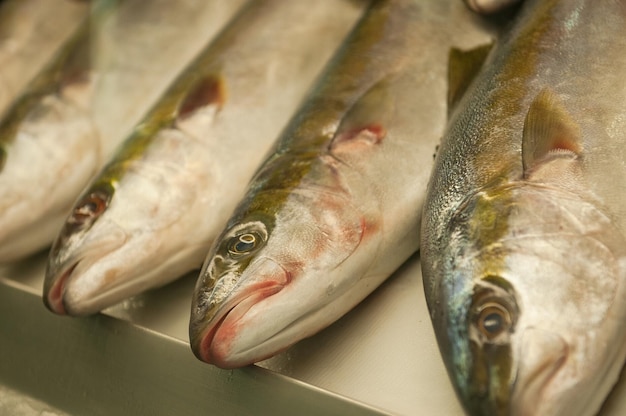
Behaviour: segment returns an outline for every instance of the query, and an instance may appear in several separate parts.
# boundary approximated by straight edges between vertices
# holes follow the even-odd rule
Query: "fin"
[[[76,84],[84,84],[88,82],[92,71],[103,69],[97,66],[97,58],[102,52],[100,40],[101,35],[107,22],[115,17],[114,13],[118,8],[120,0],[102,0],[94,3],[90,7],[89,15],[86,19],[71,37],[64,47],[60,57],[59,78],[59,82],[61,90],[68,86],[72,86]]]
[[[463,51],[456,48],[452,48],[449,53],[448,78],[448,92],[447,101],[449,114],[463,96],[471,83],[478,73],[492,48],[494,43],[493,42],[467,51]]]
[[[389,81],[383,80],[372,87],[352,106],[343,118],[339,127],[329,146],[331,153],[341,152],[354,149],[359,148],[363,145],[368,146],[374,145],[380,143],[386,135],[386,131],[385,126],[391,122],[391,117],[395,111],[395,104],[389,95],[387,86]]]
[[[56,77],[58,84],[58,93],[86,109],[92,104],[92,98],[94,91],[93,74],[102,70],[99,64],[99,56],[102,52],[101,36],[105,29],[106,22],[113,18],[120,0],[101,0],[91,5],[89,14],[64,47],[59,57],[59,65],[56,69]]]
[[[550,90],[546,88],[541,91],[531,104],[526,117],[524,125],[522,143],[522,158],[524,177],[528,177],[528,171],[532,169],[548,155],[557,152],[565,152],[575,156],[581,154],[582,148],[580,128],[567,111],[556,95]]]
[[[517,3],[520,0],[464,0],[468,8],[469,8],[475,12],[486,15],[496,13]]]
[[[213,75],[209,75],[200,79],[196,82],[181,101],[178,107],[177,116],[178,121],[184,120],[194,114],[197,110],[211,106],[214,106],[218,111],[225,101],[225,90],[223,81],[221,77]]]
[[[89,81],[89,74],[91,70],[90,47],[90,37],[86,34],[85,38],[80,39],[74,46],[68,55],[62,69],[60,76],[60,86],[61,90],[71,85],[78,84],[83,84]]]
[[[76,41],[67,56],[59,75],[58,92],[66,99],[85,109],[89,108],[93,97],[92,70],[93,63],[91,53],[91,35],[88,33]]]
[[[89,70],[89,54],[87,49],[89,48],[89,22],[86,21],[79,27],[63,45],[46,66],[31,80],[25,90],[24,94],[32,94],[41,96],[49,94],[56,94],[61,93],[66,86],[84,82],[84,73]]]

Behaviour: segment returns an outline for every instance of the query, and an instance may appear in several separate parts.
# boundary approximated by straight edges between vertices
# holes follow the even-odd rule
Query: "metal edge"
[[[265,415],[296,414],[303,415],[389,415],[382,411],[358,402],[256,366],[252,366],[237,370],[223,370],[201,363],[193,356],[187,343],[103,314],[82,318],[70,318],[55,316],[45,309],[39,296],[28,292],[4,279],[0,280],[0,382],[71,414],[108,415],[130,415],[145,414],[156,415]]]

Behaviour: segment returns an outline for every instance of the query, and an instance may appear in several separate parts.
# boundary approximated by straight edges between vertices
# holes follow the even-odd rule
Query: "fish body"
[[[278,0],[257,0],[248,3],[172,85],[79,199],[51,251],[47,268],[44,295],[48,307],[55,312],[76,315],[93,313],[150,288],[162,285],[200,267],[211,244],[244,192],[246,184],[324,65],[363,11],[364,5],[347,1],[324,1],[313,4]]]
[[[224,368],[238,367],[262,360],[331,324],[367,296],[418,248],[419,214],[434,151],[446,118],[446,68],[448,49],[453,43],[466,48],[489,39],[486,29],[480,26],[460,2],[389,1],[374,3],[341,48],[250,183],[246,193],[211,249],[197,283],[192,304],[190,331],[191,347],[199,359]]]
[[[617,379],[625,358],[626,292],[626,180],[625,153],[626,105],[626,58],[619,52],[626,47],[626,1],[525,1],[513,28],[497,42],[483,67],[453,113],[437,157],[424,208],[421,255],[426,296],[439,346],[451,379],[467,412],[473,415],[594,415]]]
[[[0,6],[0,111],[6,109],[11,102],[46,63],[78,27],[88,13],[89,5],[85,2],[63,0],[51,2],[46,0],[4,0]],[[54,19],[49,18],[54,13]]]
[[[103,165],[112,151],[125,138],[122,134],[145,113],[156,98],[151,91],[161,89],[158,80],[171,79],[173,71],[180,70],[201,46],[202,39],[198,40],[198,32],[209,39],[229,17],[228,10],[234,13],[238,3],[230,1],[228,6],[211,7],[215,2],[198,3],[189,12],[225,10],[219,13],[196,13],[206,17],[185,30],[163,37],[159,31],[148,37],[142,30],[141,9],[147,17],[155,13],[160,15],[169,10],[157,1],[147,3],[139,0],[94,2],[90,13],[54,57],[31,81],[0,119],[0,263],[18,260],[46,247],[52,242],[78,195]],[[118,49],[100,57],[100,48],[108,39],[123,35],[125,44]],[[121,66],[117,64],[128,50],[133,50],[132,65]],[[172,19],[181,15],[185,3],[175,3],[175,12],[164,15]],[[163,48],[159,40],[170,42],[176,53]],[[190,51],[187,42],[191,39],[198,48]],[[138,17],[131,21],[124,21],[130,16]]]

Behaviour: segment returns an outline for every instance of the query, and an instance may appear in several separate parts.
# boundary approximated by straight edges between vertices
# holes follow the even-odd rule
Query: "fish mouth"
[[[248,311],[262,301],[278,293],[288,285],[291,280],[291,274],[283,267],[271,259],[265,259],[254,271],[261,276],[254,276],[254,282],[238,287],[230,295],[202,331],[196,335],[192,334],[192,350],[198,359],[221,368],[228,369],[241,367],[259,361],[258,357],[251,357],[245,353],[250,349],[244,349],[234,345],[241,330],[246,329],[244,319]]]
[[[67,315],[67,309],[64,300],[64,296],[66,285],[69,279],[79,262],[80,261],[76,261],[60,275],[60,277],[55,281],[50,289],[44,297],[44,305],[52,312],[59,315]]]
[[[61,315],[83,316],[98,312],[84,305],[94,303],[92,298],[97,297],[97,292],[102,292],[102,288],[92,280],[83,278],[86,271],[101,259],[124,246],[128,238],[127,234],[121,229],[116,228],[109,233],[109,237],[105,240],[98,240],[98,244],[82,243],[80,252],[74,252],[61,261],[53,254],[49,257],[45,272],[43,301],[45,305],[51,312]]]
[[[248,362],[243,363],[238,360],[233,355],[230,348],[233,340],[236,336],[239,322],[250,309],[254,305],[270,296],[274,295],[283,289],[284,285],[272,283],[268,283],[267,287],[258,287],[233,300],[232,305],[224,310],[220,317],[216,317],[216,322],[201,338],[198,354],[201,360],[222,368],[234,368],[249,364]]]

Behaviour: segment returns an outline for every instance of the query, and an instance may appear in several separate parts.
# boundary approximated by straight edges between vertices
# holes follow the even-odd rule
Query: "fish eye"
[[[236,236],[231,239],[228,250],[230,254],[235,255],[240,255],[249,253],[255,249],[262,240],[260,236],[256,233],[251,232],[247,232]]]
[[[482,306],[478,312],[476,324],[481,334],[485,336],[489,340],[493,340],[501,334],[509,331],[512,326],[511,316],[508,309],[503,305],[493,302],[489,302]]]
[[[94,191],[85,196],[81,202],[75,207],[72,213],[71,222],[78,224],[82,224],[99,216],[106,208],[108,204],[108,197],[103,191]]]

